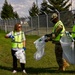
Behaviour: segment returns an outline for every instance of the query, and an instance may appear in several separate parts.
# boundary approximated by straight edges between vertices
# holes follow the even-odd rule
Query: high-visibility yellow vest
[[[75,32],[75,24],[72,29],[72,32]],[[72,37],[75,38],[75,33],[72,33]]]
[[[14,39],[12,41],[12,48],[23,48],[23,36],[24,32],[20,31],[20,34],[17,34],[17,32],[12,32],[12,34],[14,37]]]
[[[55,39],[52,40],[57,41],[59,41],[61,36],[63,36],[62,32],[63,34],[65,32],[65,28],[62,22],[59,20],[55,25],[53,29],[53,34],[54,32],[59,25],[62,25],[63,27],[62,31],[61,31]]]

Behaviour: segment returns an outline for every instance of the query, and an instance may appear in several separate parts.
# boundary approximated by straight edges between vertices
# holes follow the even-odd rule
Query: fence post
[[[39,16],[40,15],[36,14],[38,18],[38,36],[40,32],[39,29]]]
[[[58,17],[60,21],[60,13],[56,8],[55,10],[58,14]]]
[[[48,16],[46,12],[44,12],[46,16],[46,20],[47,24],[46,33],[48,33]]]
[[[47,34],[48,32],[48,15],[46,13],[47,18],[46,16],[47,20]]]
[[[5,31],[7,34],[7,26],[5,22]]]
[[[40,32],[39,25],[40,25],[39,22],[39,14],[38,17],[38,36]]]
[[[32,19],[32,15],[31,18],[31,28],[33,29]],[[33,32],[32,30],[32,34],[33,36]]]

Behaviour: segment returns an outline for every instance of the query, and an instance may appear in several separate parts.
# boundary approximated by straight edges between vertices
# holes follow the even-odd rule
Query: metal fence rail
[[[28,17],[16,19],[17,18],[12,19],[8,19],[2,20],[1,18],[0,23],[0,28],[1,30],[5,30],[5,32],[8,32],[13,30],[15,24],[17,23],[21,23],[22,25],[22,29],[26,34],[37,35],[43,35],[51,32],[53,25],[53,24],[50,20],[52,13],[48,14],[49,15],[46,14],[42,15],[38,15],[34,17]],[[64,12],[60,12],[60,18],[64,24],[64,25],[67,29],[69,26],[69,28],[73,26],[74,16],[71,11],[66,12],[65,10]]]

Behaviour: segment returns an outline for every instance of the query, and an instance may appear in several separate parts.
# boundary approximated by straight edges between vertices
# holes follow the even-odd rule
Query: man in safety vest
[[[75,25],[74,23],[72,30],[72,36],[75,41]]]
[[[16,23],[18,24],[15,24],[14,29],[14,31],[12,31],[5,35],[5,38],[11,38],[11,51],[13,59],[13,73],[16,73],[17,71],[17,58],[15,54],[17,52],[21,50],[23,50],[24,55],[25,58],[25,51],[24,50],[26,50],[26,40],[23,30],[22,32],[22,27],[20,23]],[[26,73],[25,68],[26,59],[22,60],[24,61],[22,64],[22,61],[20,62],[23,73]]]
[[[50,33],[50,38],[47,38],[49,39],[45,41],[47,42],[48,40],[52,40],[52,41],[55,45],[55,50],[56,60],[58,64],[59,68],[58,70],[63,71],[65,71],[65,68],[69,66],[69,65],[65,59],[64,59],[62,55],[63,53],[63,52],[60,42],[59,42],[61,37],[64,35],[60,33],[64,33],[65,32],[65,28],[62,22],[60,22],[62,21],[58,19],[58,17],[57,13],[53,13],[51,17],[51,21],[55,24],[53,28],[51,35]],[[45,35],[48,36],[49,37],[49,35]]]

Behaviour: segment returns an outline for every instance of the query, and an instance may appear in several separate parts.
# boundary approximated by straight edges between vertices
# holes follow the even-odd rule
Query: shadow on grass
[[[74,71],[72,70],[61,71],[57,71],[57,67],[44,68],[38,68],[28,67],[30,68],[26,68],[27,73],[29,74],[33,74],[46,73],[54,73],[52,74],[56,73],[54,74],[59,73],[70,73],[68,74],[72,73],[70,74],[75,74],[75,69]]]
[[[30,67],[26,68],[26,70],[28,74],[33,74],[46,73],[52,73],[52,74],[56,73],[54,74],[58,73],[62,73],[75,74],[75,70],[67,70],[63,72],[64,71],[57,71],[57,67],[53,67],[41,68],[37,68]],[[11,71],[12,71],[12,68],[11,67],[1,66],[0,64],[0,69]],[[18,68],[18,71],[21,71],[21,68]]]
[[[11,67],[1,66],[0,64],[0,69],[11,71],[13,69]]]

